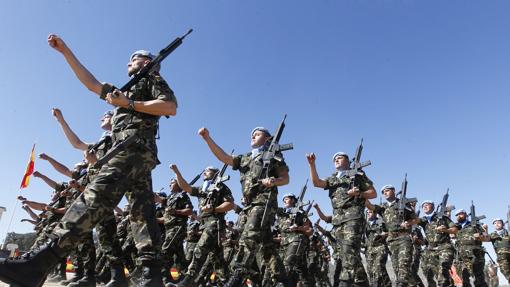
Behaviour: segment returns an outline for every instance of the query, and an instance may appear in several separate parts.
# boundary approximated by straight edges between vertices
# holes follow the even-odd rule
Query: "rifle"
[[[210,204],[214,208],[216,203],[214,202],[213,201],[213,197],[216,192],[220,190],[221,186],[220,185],[229,180],[230,176],[229,175],[225,176],[224,175],[225,172],[228,167],[228,164],[224,164],[219,172],[216,173],[211,181],[213,183],[209,185],[206,191],[207,192],[206,201],[206,205]],[[231,154],[233,154],[234,150],[232,150]]]
[[[272,160],[282,161],[283,159],[280,154],[283,151],[289,150],[293,149],[293,143],[279,145],[279,142],[282,134],[285,127],[285,120],[287,115],[285,114],[283,119],[279,125],[272,139],[270,144],[267,149],[263,152],[261,157],[263,165],[260,173],[258,177],[258,184],[261,184],[261,180],[265,178],[269,177],[269,168]],[[261,222],[261,227],[263,227],[265,223],[265,220],[269,204],[269,200],[272,196],[273,190],[271,190],[269,194],[268,199],[266,202],[264,211]]]
[[[471,201],[470,214],[471,223],[470,223],[472,227],[476,227],[479,223],[479,221],[486,218],[485,214],[477,217],[475,211],[475,207],[473,201]]]
[[[302,189],[299,197],[298,200],[295,205],[291,210],[290,213],[292,217],[292,225],[296,224],[299,216],[301,215],[303,207],[307,205],[310,205],[311,208],[310,202],[305,203],[303,202],[304,196],[306,192],[307,188],[308,179],[307,179]]]
[[[170,207],[174,205],[178,199],[182,198],[182,193],[177,194],[179,195],[174,196],[169,200],[167,200],[167,206]],[[201,175],[203,172],[203,170],[195,176],[189,183],[189,185],[193,185],[194,184],[199,180]]]
[[[405,222],[405,210],[411,211],[410,210],[407,206],[411,203],[416,202],[417,202],[417,198],[408,198],[406,197],[407,193],[407,188],[408,184],[407,177],[407,172],[402,183],[401,192],[400,190],[398,194],[397,192],[397,196],[400,195],[397,207],[398,211],[398,215],[401,221],[401,223]]]
[[[311,208],[313,204],[313,200],[312,202],[304,212],[303,214],[303,218],[306,218],[308,215]],[[296,250],[295,254],[297,255],[300,249],[300,247],[302,243],[303,238],[301,237]]]
[[[361,156],[363,149],[363,139],[362,137],[360,144],[357,148],[354,156],[351,162],[350,169],[344,173],[347,176],[351,179],[351,188],[352,188],[358,185],[357,179],[361,175],[363,175],[362,168],[366,167],[372,164],[370,160],[363,162],[359,161],[361,160]]]
[[[441,204],[437,207],[437,219],[439,220],[446,216],[447,208],[447,203],[449,196],[449,187],[443,197]]]

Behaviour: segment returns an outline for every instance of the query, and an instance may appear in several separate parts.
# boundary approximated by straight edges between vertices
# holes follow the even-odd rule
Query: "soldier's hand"
[[[319,207],[318,203],[314,203],[313,206],[315,209],[319,209]]]
[[[436,231],[442,233],[446,233],[447,229],[446,226],[442,225],[440,227],[439,225],[436,229]]]
[[[56,108],[53,108],[52,110],[52,114],[58,122],[62,122],[63,119],[63,115],[60,109]]]
[[[128,108],[129,106],[129,100],[126,95],[123,94],[120,90],[116,89],[112,92],[107,94],[105,100],[110,104],[119,107]]]
[[[67,50],[68,50],[68,48],[64,41],[57,35],[54,34],[50,34],[47,39],[47,41],[50,46],[51,47],[60,52],[63,53]]]
[[[44,153],[42,153],[38,155],[39,158],[43,160],[49,160],[50,157],[46,154]]]
[[[20,195],[16,197],[18,198],[17,199],[21,201],[25,201],[28,200],[24,197]]]
[[[80,186],[76,180],[73,180],[69,181],[69,186],[72,188],[79,188],[79,186]]]
[[[28,219],[21,219],[20,222],[30,222],[30,220]]]
[[[203,127],[198,130],[198,134],[203,138],[205,138],[203,139],[209,138],[209,132],[207,128]]]
[[[271,187],[275,186],[275,181],[277,180],[273,177],[269,177],[271,178],[266,178],[261,180],[262,185],[264,185],[266,187]]]
[[[60,195],[62,197],[66,197],[70,195],[69,189],[68,191],[67,189],[62,191],[61,190]]]
[[[360,191],[358,187],[353,187],[353,188],[347,191],[347,195],[351,196],[352,197],[356,197],[360,195]]]
[[[178,168],[176,164],[170,164],[170,166],[169,166],[172,171],[177,172],[178,170]]]
[[[308,162],[310,165],[315,164],[316,159],[316,155],[313,153],[308,153],[310,154],[306,154],[306,158]]]

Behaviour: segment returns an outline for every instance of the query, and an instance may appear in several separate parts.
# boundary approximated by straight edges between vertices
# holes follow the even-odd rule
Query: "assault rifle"
[[[444,217],[446,217],[447,207],[447,203],[449,196],[449,187],[443,197],[441,204],[437,207],[437,212],[436,210],[437,216],[437,220],[441,220]]]
[[[292,222],[291,226],[297,223],[298,219],[302,214],[303,213],[303,209],[306,205],[310,205],[311,208],[311,206],[310,202],[305,203],[303,202],[304,198],[307,188],[308,179],[307,179],[302,189],[299,197],[294,207],[291,209],[290,213],[293,218],[292,217]]]
[[[225,176],[224,175],[225,172],[228,167],[228,164],[224,164],[219,172],[216,173],[211,181],[213,182],[207,187],[206,193],[207,191],[206,204],[210,204],[214,206],[215,202],[211,202],[213,201],[214,193],[220,190],[220,185],[224,182],[228,181],[231,177],[229,175]],[[233,154],[234,150],[232,150],[231,154]]]
[[[303,217],[304,218],[308,217],[309,212],[313,204],[313,200],[312,202],[304,212]],[[300,249],[300,245],[301,247],[303,238],[301,237],[298,244],[295,254],[296,254],[297,256]]]
[[[403,181],[402,184],[401,190],[397,194],[398,197],[399,195],[399,199],[397,207],[398,211],[398,215],[401,221],[399,222],[405,222],[405,212],[406,210],[411,211],[408,206],[411,203],[417,202],[417,198],[408,198],[406,197],[407,193],[407,188],[408,184],[407,177],[407,173],[406,173]]]
[[[479,221],[485,219],[486,217],[485,215],[477,216],[476,217],[475,208],[473,201],[471,201],[470,214],[471,223],[470,223],[472,227],[476,227],[479,223]]]
[[[360,144],[357,148],[354,156],[351,162],[350,169],[344,173],[347,176],[351,178],[351,188],[357,186],[358,182],[357,177],[358,179],[360,175],[363,175],[362,170],[362,168],[366,167],[372,164],[370,160],[363,162],[361,162],[361,156],[363,149],[363,140],[362,138]]]
[[[283,119],[279,125],[267,149],[263,151],[261,158],[263,166],[260,173],[258,177],[258,184],[261,184],[262,179],[269,177],[269,173],[270,165],[272,160],[282,161],[281,152],[293,149],[293,143],[279,145],[279,142],[285,127],[285,120],[287,115],[285,114]],[[265,223],[265,220],[270,199],[272,195],[273,191],[271,190],[269,194],[268,199],[266,202],[264,211],[261,222],[261,226],[263,227]]]

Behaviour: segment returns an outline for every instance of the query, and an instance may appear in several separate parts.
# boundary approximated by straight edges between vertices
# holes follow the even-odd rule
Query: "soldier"
[[[450,286],[452,279],[449,271],[453,263],[455,251],[450,238],[450,234],[455,234],[458,230],[456,226],[446,214],[440,218],[438,214],[434,210],[434,202],[427,200],[421,204],[424,215],[419,221],[419,225],[424,229],[427,246],[424,252],[424,259],[422,262],[422,269],[427,281],[428,286],[433,287],[438,285],[442,287]]]
[[[222,244],[223,246],[224,258],[226,263],[229,265],[237,249],[240,232],[238,229],[236,229],[233,221],[228,221],[227,224],[226,228],[225,239]]]
[[[501,218],[497,218],[493,220],[493,225],[495,229],[489,236],[492,243],[497,256],[496,260],[500,269],[502,273],[509,282],[510,280],[510,236],[508,231],[504,227],[504,222]]]
[[[40,286],[49,272],[61,258],[67,256],[81,236],[92,229],[98,222],[110,213],[126,193],[131,208],[131,223],[135,241],[139,252],[139,260],[144,269],[143,276],[144,281],[142,286],[161,286],[162,282],[159,256],[160,236],[155,217],[152,189],[151,171],[158,163],[155,139],[160,115],[176,115],[177,101],[172,91],[158,73],[154,71],[142,79],[125,94],[108,84],[102,84],[81,64],[61,38],[55,35],[49,35],[48,44],[61,53],[81,82],[90,90],[116,107],[112,121],[112,137],[114,146],[128,139],[137,139],[127,146],[103,165],[85,189],[83,198],[74,202],[52,234],[56,238],[27,259],[13,260],[1,260],[0,265],[0,279],[12,284],[31,286]],[[155,57],[147,51],[138,51],[133,53],[128,64],[128,75],[132,76]]]
[[[391,286],[391,281],[386,268],[386,265],[388,257],[388,248],[386,242],[387,233],[386,232],[386,227],[382,219],[376,213],[371,210],[367,210],[367,223],[365,233],[365,242],[366,246],[365,255],[367,263],[367,274],[370,282],[370,286],[375,287],[386,287]]]
[[[278,218],[278,224],[281,235],[281,247],[284,251],[283,262],[290,280],[289,286],[295,286],[299,283],[303,286],[309,286],[306,259],[306,255],[309,243],[308,237],[313,234],[312,226],[307,216],[303,210],[297,211],[295,209],[297,198],[294,194],[286,194],[283,199],[284,203],[284,208],[279,210],[277,214]]]
[[[186,261],[186,265],[189,265],[193,257],[193,252],[201,236],[200,225],[199,219],[196,215],[196,211],[193,211],[193,214],[190,218],[191,221],[187,229],[186,240],[185,255]]]
[[[188,184],[182,176],[176,165],[173,164],[169,167],[175,172],[177,183],[183,190],[193,196],[198,197],[201,222],[203,226],[202,234],[193,253],[193,257],[184,278],[177,286],[183,287],[194,286],[193,282],[197,277],[201,267],[203,266],[210,252],[214,252],[215,259],[220,261],[220,268],[223,268],[222,272],[226,273],[226,264],[224,263],[223,252],[220,238],[225,228],[225,214],[230,210],[234,208],[234,200],[231,191],[225,184],[220,181],[214,182],[215,176],[220,176],[218,168],[208,167],[203,171],[204,181],[202,188],[193,187]],[[227,274],[217,274],[221,277]],[[172,283],[168,286],[175,286]]]
[[[458,231],[456,235],[457,239],[457,243],[458,259],[460,263],[461,270],[456,270],[461,272],[462,276],[462,283],[464,287],[470,286],[470,277],[474,275],[474,282],[475,286],[487,287],[487,285],[484,278],[485,252],[482,246],[482,241],[488,240],[488,236],[479,224],[473,225],[467,218],[467,214],[465,210],[459,209],[455,214],[457,218],[457,225]]]
[[[186,234],[188,217],[193,213],[193,206],[187,193],[184,192],[177,183],[177,179],[171,179],[170,184],[170,195],[167,199],[166,207],[162,218],[158,218],[158,222],[164,223],[166,232],[165,240],[162,247],[163,267],[163,279],[165,283],[170,283],[170,275],[169,271],[175,264],[178,270],[182,272],[187,266],[186,258],[184,252],[183,244]]]
[[[233,156],[225,152],[214,142],[206,128],[201,128],[199,132],[214,155],[222,162],[231,166],[235,170],[239,170],[241,174],[241,181],[243,196],[246,201],[245,209],[247,218],[239,243],[239,250],[236,254],[234,265],[235,271],[226,286],[233,287],[241,285],[250,268],[256,264],[260,271],[268,258],[272,258],[276,270],[272,270],[273,280],[283,284],[287,281],[283,265],[272,240],[271,227],[274,221],[277,207],[277,187],[285,185],[289,182],[288,168],[281,154],[280,161],[272,159],[269,165],[266,178],[260,179],[263,165],[261,157],[271,139],[271,135],[267,129],[257,126],[251,133],[251,146],[253,150],[249,153],[243,155]],[[264,217],[265,222],[261,222]]]
[[[368,286],[368,281],[366,273],[363,267],[360,254],[364,224],[364,204],[366,199],[371,199],[377,197],[372,183],[366,175],[356,176],[356,182],[350,177],[345,175],[345,171],[349,170],[349,159],[346,153],[340,152],[333,155],[333,161],[336,169],[332,176],[325,179],[319,178],[315,165],[316,157],[314,153],[306,154],[310,169],[310,176],[315,187],[319,187],[329,191],[329,195],[333,206],[333,216],[332,221],[335,231],[335,238],[337,242],[336,251],[340,258],[342,269],[339,277],[340,281],[340,286]]]
[[[391,185],[386,185],[381,188],[381,192],[387,201],[382,205],[372,205],[367,199],[366,204],[367,208],[382,216],[387,228],[388,234],[387,241],[391,257],[393,267],[396,277],[396,287],[407,286],[411,283],[411,268],[413,247],[411,237],[412,225],[416,224],[418,220],[416,214],[408,204],[404,210],[403,219],[399,214],[398,206],[399,200],[395,195],[395,188]]]

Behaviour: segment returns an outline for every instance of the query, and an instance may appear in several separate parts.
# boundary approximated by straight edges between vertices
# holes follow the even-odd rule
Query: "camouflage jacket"
[[[226,228],[225,233],[225,239],[222,244],[225,247],[235,247],[237,244],[240,237],[240,235],[239,230],[238,230],[234,228]]]
[[[456,235],[457,240],[456,241],[458,248],[481,248],[483,243],[479,240],[476,240],[474,236],[475,234],[484,232],[483,228],[479,224],[473,227],[469,221],[464,224],[456,223],[459,230]]]
[[[335,172],[334,174],[326,179],[326,186],[324,189],[329,191],[329,196],[331,200],[333,208],[333,212],[332,225],[339,225],[345,222],[355,219],[362,219],[365,206],[365,199],[348,196],[347,192],[351,187],[351,178],[344,176],[338,177],[338,172]],[[364,175],[359,178],[359,188],[362,192],[368,190],[374,183]]]
[[[223,183],[218,183],[219,190],[215,191],[210,191],[202,187],[192,187],[190,194],[192,196],[198,197],[199,204],[199,210],[208,205],[210,205],[214,208],[220,205],[225,202],[234,202],[231,190]],[[213,216],[219,218],[224,219],[224,213],[217,213],[212,211],[210,212],[201,212],[200,217],[203,219]]]
[[[116,107],[113,116],[111,120],[112,124],[112,136],[114,144],[118,141],[126,138],[131,135],[136,134],[143,140],[139,141],[156,156],[157,150],[155,140],[160,116],[156,116],[129,110],[131,109],[120,107]],[[166,82],[157,72],[152,72],[146,77],[141,79],[137,84],[133,85],[127,95],[129,99],[136,101],[143,101],[160,100],[174,102],[177,106],[177,101],[175,95]],[[104,84],[101,93],[101,98],[104,99],[107,93],[112,91],[114,87],[109,84]]]
[[[374,212],[382,216],[389,234],[388,239],[390,240],[401,235],[405,234],[409,235],[413,229],[411,227],[407,228],[401,227],[402,219],[399,215],[398,204],[399,199],[397,199],[391,204],[386,202],[381,205],[375,205]],[[417,214],[408,207],[404,209],[404,221],[412,220],[417,218]]]
[[[170,228],[176,226],[186,226],[188,220],[188,216],[176,215],[172,212],[176,210],[186,209],[188,208],[193,209],[193,205],[187,193],[183,191],[180,192],[172,192],[167,199],[167,206],[165,207],[165,211],[163,215],[164,220],[164,224],[166,228]]]
[[[509,232],[505,229],[503,229],[500,235],[497,231],[492,232],[490,235],[490,239],[496,252],[500,250],[507,249],[504,251],[510,251],[510,237]]]
[[[201,236],[200,229],[200,223],[197,221],[192,221],[188,226],[187,230],[186,239],[187,242],[198,242]]]
[[[289,212],[282,208],[279,208],[277,213],[278,219],[278,230],[280,231],[281,239],[281,246],[287,245],[291,243],[300,241],[304,248],[304,246],[309,244],[307,236],[300,232],[295,232],[290,229],[293,224],[297,226],[304,226],[310,220],[301,213],[297,214],[293,214]]]
[[[423,229],[425,233],[425,237],[429,247],[435,247],[442,244],[451,244],[450,234],[446,233],[438,232],[437,233],[436,228],[443,225],[447,228],[451,228],[456,226],[451,219],[445,216],[442,218],[438,218],[437,213],[434,212],[433,216],[429,218],[425,216],[420,218],[418,223]]]
[[[367,247],[374,247],[386,244],[386,234],[384,234],[386,231],[386,227],[382,219],[380,218],[376,218],[378,219],[374,221],[368,220],[366,224],[365,233],[366,237],[366,241],[365,243]]]
[[[277,207],[277,195],[278,191],[277,187],[265,187],[259,183],[263,165],[261,158],[262,153],[259,154],[252,158],[250,153],[242,155],[239,155],[234,158],[232,169],[235,170],[239,170],[240,174],[240,183],[241,181],[243,195],[248,205],[264,205],[269,201],[270,206]],[[280,172],[289,170],[284,160],[278,161],[273,159],[269,167],[268,177],[279,177]],[[282,158],[284,157],[280,154]]]

